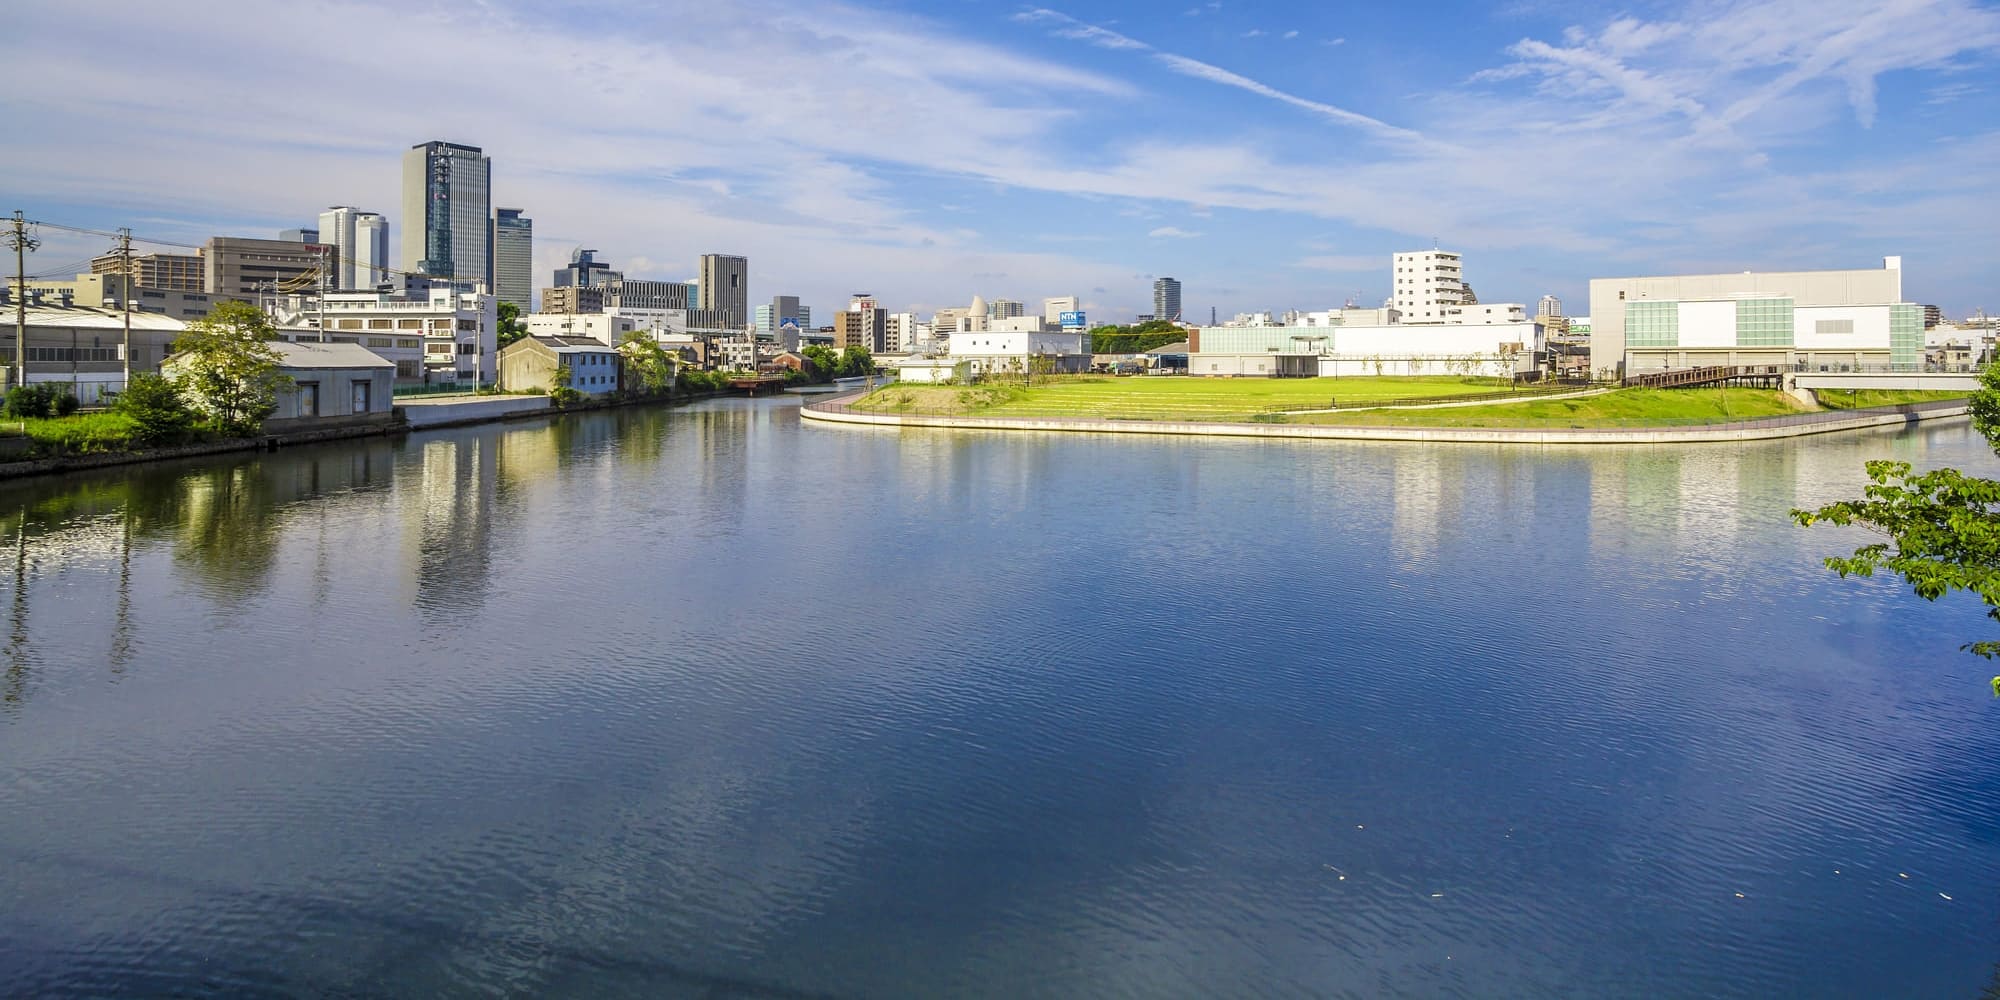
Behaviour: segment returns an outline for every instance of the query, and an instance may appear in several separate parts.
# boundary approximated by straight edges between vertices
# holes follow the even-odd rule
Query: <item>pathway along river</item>
[[[2000,712],[1962,642],[1992,633],[1973,600],[1922,603],[1891,581],[1840,581],[1818,563],[1862,536],[1791,527],[1785,511],[1855,493],[1871,456],[2000,473],[1964,422],[1751,445],[1570,449],[890,431],[801,426],[791,399],[601,413],[0,487],[6,554],[0,729],[0,972],[11,995],[1138,996],[1976,996],[2000,962]]]

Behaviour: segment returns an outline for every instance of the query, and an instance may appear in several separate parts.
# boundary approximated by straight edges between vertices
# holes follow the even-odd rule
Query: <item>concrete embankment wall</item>
[[[537,395],[495,396],[453,399],[399,401],[397,405],[412,430],[488,422],[528,413],[554,412],[548,397]]]
[[[846,406],[859,396],[806,404],[801,409],[802,418],[821,422],[884,427],[923,427],[1023,431],[1246,437],[1292,439],[1523,444],[1664,444],[1766,440],[1861,429],[1905,426],[1919,421],[1964,416],[1969,407],[1957,403],[1903,412],[1869,411],[1846,416],[1803,421],[1790,417],[1723,425],[1622,429],[1557,428],[1545,429],[1300,425],[1138,420],[1125,421],[1082,418],[1010,418],[891,414],[854,411]]]

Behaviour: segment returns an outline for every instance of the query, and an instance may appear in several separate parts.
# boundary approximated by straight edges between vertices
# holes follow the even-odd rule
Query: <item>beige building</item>
[[[618,351],[594,339],[579,337],[527,336],[510,344],[499,353],[500,387],[512,391],[535,389],[548,392],[556,387],[555,377],[559,369],[567,367],[569,372],[568,386],[587,395],[599,395],[617,391],[623,360]]]
[[[157,290],[200,293],[206,289],[205,260],[200,254],[147,253],[131,255],[129,269],[138,286]],[[107,254],[91,259],[92,274],[116,276],[128,268],[119,254]]]
[[[851,346],[859,346],[873,353],[883,353],[886,343],[887,313],[881,309],[873,298],[864,294],[855,296],[848,310],[834,315],[834,350],[843,350]]]
[[[1903,301],[1901,258],[1890,256],[1879,269],[1718,274],[1594,279],[1590,282],[1590,364],[1593,372],[1625,374],[1648,369],[1687,367],[1712,364],[1842,366],[1913,364],[1921,362],[1922,308]]]
[[[26,381],[30,383],[64,383],[85,406],[100,403],[104,394],[120,391],[124,381],[123,347],[126,316],[122,311],[65,303],[60,296],[43,294],[30,287],[25,310],[26,332]],[[177,318],[136,311],[130,315],[132,372],[157,371],[173,342],[181,336],[186,324]],[[14,368],[16,356],[15,298],[13,289],[0,287],[0,308],[8,321],[0,325],[0,365],[6,369],[5,385],[18,384]]]
[[[215,237],[206,242],[201,255],[205,265],[203,290],[207,293],[256,300],[320,287],[322,268],[330,267],[332,249],[326,246],[278,240],[224,237]]]

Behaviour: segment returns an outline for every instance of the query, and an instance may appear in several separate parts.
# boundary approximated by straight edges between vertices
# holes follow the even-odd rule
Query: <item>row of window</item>
[[[29,346],[26,352],[28,361],[49,363],[66,362],[108,362],[118,360],[116,348],[40,348]]]

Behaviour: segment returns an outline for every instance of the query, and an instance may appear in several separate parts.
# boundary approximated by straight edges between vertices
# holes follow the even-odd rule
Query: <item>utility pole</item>
[[[120,252],[123,276],[121,295],[123,318],[123,344],[122,348],[123,380],[120,389],[121,394],[128,391],[131,377],[131,307],[135,283],[131,255],[131,240],[129,228],[122,227],[118,230],[120,242]]]
[[[27,222],[22,211],[17,209],[13,214],[11,231],[7,236],[17,256],[17,268],[15,293],[16,309],[16,357],[11,382],[13,386],[26,385],[26,337],[25,304],[26,298],[25,253],[39,247],[39,241],[30,237],[27,232]]]

